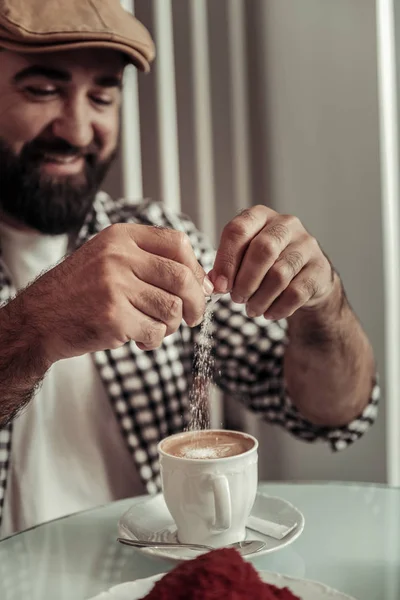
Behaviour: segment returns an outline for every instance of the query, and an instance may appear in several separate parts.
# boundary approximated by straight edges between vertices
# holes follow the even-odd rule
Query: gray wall
[[[371,338],[380,367],[384,366],[382,272],[375,4],[373,0],[252,0],[245,2],[248,39],[248,81],[250,114],[252,193],[249,204],[263,202],[282,212],[297,214],[330,256],[343,278],[350,300]],[[333,456],[328,449],[297,442],[279,430],[258,422],[235,406],[227,405],[230,424],[252,430],[261,440],[261,477],[277,479],[320,479],[385,481],[385,449],[384,406],[378,423],[365,438],[348,451]],[[220,228],[233,214],[231,136],[226,14],[227,0],[208,0],[217,205],[216,212]],[[192,100],[190,70],[190,55],[186,0],[174,0],[174,16],[179,117],[179,135],[182,170],[183,209],[196,219],[196,192],[194,188]],[[140,80],[145,171],[145,194],[160,198],[157,170],[157,132],[153,98],[154,74]],[[145,0],[136,0],[137,12],[150,27],[152,16]],[[120,172],[117,164],[107,183],[108,189],[120,194]]]
[[[371,338],[380,367],[384,366],[384,357],[380,194],[375,3],[371,0],[301,0],[261,0],[251,3],[253,20],[249,25],[249,34],[253,34],[265,59],[266,68],[260,76],[260,93],[258,97],[264,108],[264,127],[267,149],[268,196],[264,199],[278,211],[297,214],[318,239],[335,264],[344,281],[350,300]],[[266,426],[260,428],[258,435],[265,440],[265,456],[272,454],[275,462],[264,461],[265,477],[385,481],[385,465],[384,408],[378,423],[365,438],[348,451],[334,456],[326,450],[304,445]]]

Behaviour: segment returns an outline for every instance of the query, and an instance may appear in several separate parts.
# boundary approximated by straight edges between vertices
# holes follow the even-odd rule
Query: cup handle
[[[231,500],[230,491],[227,478],[222,475],[220,476],[212,477],[211,481],[214,495],[215,517],[213,528],[218,531],[228,530],[231,526]]]

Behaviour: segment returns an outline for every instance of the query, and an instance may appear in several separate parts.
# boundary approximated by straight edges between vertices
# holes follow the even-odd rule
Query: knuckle
[[[267,236],[258,236],[253,242],[253,246],[256,254],[261,260],[265,258],[270,258],[278,255],[279,249],[278,241],[276,238]]]
[[[174,285],[178,293],[182,293],[189,285],[189,283],[192,278],[192,273],[190,269],[184,265],[177,264],[171,267],[171,274],[173,279]]]
[[[167,312],[170,318],[179,318],[183,315],[182,314],[183,303],[181,298],[174,295],[170,295],[167,300],[166,303]]]
[[[318,293],[319,289],[319,287],[317,281],[313,278],[307,278],[303,283],[304,294],[306,295],[307,299],[311,299],[312,298]]]
[[[155,274],[157,280],[162,281],[166,273],[173,274],[174,270],[174,264],[170,261],[164,260],[160,257],[156,257],[154,261],[151,264],[151,269],[154,270]]]
[[[270,209],[264,204],[258,204],[253,206],[253,209],[257,211],[262,211],[266,213],[270,212]]]
[[[114,328],[118,328],[120,319],[119,312],[117,305],[113,298],[112,294],[108,294],[108,295],[104,300],[104,305],[102,313],[102,322],[107,323]]]
[[[108,238],[113,241],[119,241],[123,235],[125,235],[127,229],[127,225],[124,223],[116,223],[114,224],[113,224],[108,227],[102,232],[104,237]]]
[[[268,226],[266,231],[267,235],[274,239],[279,245],[283,243],[287,238],[289,234],[289,228],[285,223],[281,222],[272,224]]]
[[[179,328],[181,324],[181,321],[176,320],[168,323],[164,337],[166,337],[176,332]]]
[[[157,237],[158,238],[163,242],[164,242],[169,239],[168,238],[173,232],[173,230],[167,228],[159,225],[150,225],[146,227],[151,236]]]
[[[293,276],[297,274],[302,268],[304,264],[304,259],[302,254],[298,251],[292,251],[287,253],[283,259],[286,263]]]
[[[229,222],[224,228],[223,232],[223,236],[229,239],[240,239],[247,236],[248,228],[249,216],[243,218],[243,213],[236,217]]]
[[[98,260],[96,277],[98,285],[99,292],[104,302],[110,302],[113,298],[113,288],[116,287],[115,276],[115,269],[113,268],[112,261],[109,256],[105,255],[101,255]]]
[[[286,292],[288,301],[294,305],[301,305],[305,303],[313,297],[318,291],[318,287],[314,279],[308,278],[300,284],[290,286]]]
[[[176,238],[176,243],[177,247],[182,254],[183,255],[187,256],[187,253],[192,251],[192,247],[188,234],[182,231],[175,231],[174,234]]]
[[[248,221],[253,221],[257,218],[256,217],[253,211],[256,209],[261,207],[261,205],[250,208],[245,208],[240,211],[238,217]]]
[[[101,276],[107,278],[111,277],[113,279],[115,278],[116,270],[116,266],[119,265],[125,264],[129,257],[121,245],[117,244],[115,238],[110,238],[107,243],[97,250],[96,255],[93,261],[96,264]]]
[[[141,341],[148,347],[156,347],[160,345],[162,341],[165,336],[166,330],[165,324],[156,321],[152,322],[148,321],[143,329],[143,333]]]
[[[269,272],[269,276],[273,283],[279,287],[283,287],[287,282],[289,278],[288,275],[288,270],[286,266],[283,262],[284,261],[280,261],[274,264],[271,268]]]
[[[286,293],[286,299],[287,303],[294,306],[301,305],[307,301],[308,297],[304,288],[300,286],[296,286],[292,285],[294,286],[289,287]]]
[[[310,235],[308,237],[308,243],[314,252],[314,253],[318,252],[318,253],[322,254],[322,253],[318,240],[314,237]]]
[[[300,220],[297,216],[289,214],[285,214],[281,215],[281,218],[287,228],[297,228],[301,225],[301,221]]]
[[[153,233],[161,238],[165,237],[168,233],[172,231],[165,227],[158,225],[153,225],[149,226],[149,228]]]
[[[110,347],[118,347],[123,344],[128,340],[128,336],[126,330],[124,321],[121,318],[120,312],[115,305],[109,305],[101,314],[100,311],[98,320],[100,324],[98,328],[98,335],[102,335],[106,334],[108,339],[110,340],[110,343],[115,345]]]
[[[155,318],[165,319],[165,304],[163,301],[162,294],[161,290],[156,289],[154,290],[141,292],[140,297],[139,295],[140,300],[139,309],[145,314],[150,313],[157,316]]]
[[[145,308],[151,306],[151,314],[157,316],[154,318],[159,318],[163,323],[168,322],[172,319],[178,319],[182,314],[182,300],[178,297],[163,291],[164,290],[153,290],[150,292],[143,292],[141,295],[141,301],[142,311],[147,312]]]

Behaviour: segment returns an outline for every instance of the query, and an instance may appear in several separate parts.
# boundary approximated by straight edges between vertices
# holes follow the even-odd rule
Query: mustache
[[[26,146],[24,153],[28,159],[40,159],[46,154],[57,154],[66,157],[71,157],[84,158],[91,161],[91,162],[96,161],[98,154],[98,150],[95,144],[93,143],[85,147],[74,146],[65,140],[60,138],[56,138],[48,141],[42,140],[37,140]]]

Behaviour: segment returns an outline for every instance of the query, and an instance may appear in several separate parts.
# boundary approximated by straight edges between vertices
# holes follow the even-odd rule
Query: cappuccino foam
[[[230,432],[222,432],[202,431],[200,432],[189,432],[179,435],[163,444],[162,449],[169,454],[181,458],[200,460],[215,459],[225,458],[239,455],[251,449],[254,444],[253,440],[244,436]]]

